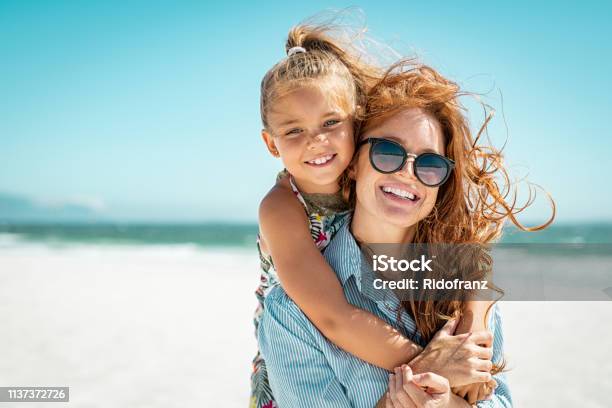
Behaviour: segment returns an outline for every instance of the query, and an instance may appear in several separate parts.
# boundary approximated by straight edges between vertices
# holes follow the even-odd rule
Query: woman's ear
[[[261,133],[262,137],[263,140],[270,153],[275,157],[279,157],[280,155],[274,141],[274,139],[270,133],[265,129],[262,129]]]

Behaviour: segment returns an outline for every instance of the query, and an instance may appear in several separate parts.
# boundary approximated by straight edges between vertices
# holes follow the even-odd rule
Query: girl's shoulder
[[[260,203],[259,212],[260,219],[271,213],[289,211],[297,209],[298,210],[303,211],[303,205],[300,205],[301,201],[296,201],[296,194],[288,177],[278,177],[275,184],[266,194]]]
[[[285,179],[289,177],[289,172],[285,169],[282,170],[277,173],[276,182],[277,180],[277,184],[280,180]]]
[[[276,183],[264,198],[261,204],[259,213],[260,225],[264,224],[268,227],[281,228],[286,228],[305,216],[313,239],[319,249],[324,249],[338,229],[345,215],[350,211],[340,192],[333,194],[302,193],[297,186],[291,174],[284,170],[278,174]]]
[[[284,169],[277,174],[275,185],[270,189],[260,204],[260,218],[267,213],[286,210],[294,210],[305,211],[308,215],[308,206],[302,194],[297,187],[291,175]]]

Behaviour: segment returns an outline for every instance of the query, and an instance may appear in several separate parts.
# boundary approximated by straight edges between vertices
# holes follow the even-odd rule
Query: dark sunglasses
[[[396,172],[402,169],[406,162],[408,157],[413,157],[413,171],[417,179],[426,186],[433,187],[441,185],[447,181],[454,167],[454,161],[436,153],[425,153],[418,155],[408,153],[402,145],[392,140],[381,138],[368,138],[358,143],[357,148],[369,143],[371,145],[369,153],[370,162],[377,171],[387,174]]]

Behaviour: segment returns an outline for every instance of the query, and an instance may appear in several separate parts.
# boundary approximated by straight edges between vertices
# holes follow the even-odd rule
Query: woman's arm
[[[279,183],[269,192],[260,205],[259,217],[260,225],[260,237],[264,244],[263,249],[270,254],[282,285],[285,291],[319,330],[332,342],[346,351],[372,364],[391,371],[397,366],[409,361],[421,351],[420,347],[406,338],[394,328],[379,318],[370,313],[355,307],[347,302],[341,285],[336,275],[312,240],[304,208],[296,199],[289,187]]]
[[[466,301],[463,305],[462,315],[456,330],[456,334],[471,333],[486,330],[487,314],[493,303],[492,301]],[[453,388],[453,392],[461,397],[466,399],[470,404],[474,404],[476,401],[481,400],[491,394],[493,388],[490,383],[485,383],[481,382]]]

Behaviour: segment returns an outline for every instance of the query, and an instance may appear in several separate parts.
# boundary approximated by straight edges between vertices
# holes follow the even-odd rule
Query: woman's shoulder
[[[298,324],[308,331],[312,331],[313,326],[304,313],[297,305],[287,294],[280,284],[274,286],[268,293],[265,298],[262,316],[262,321],[272,319],[278,322],[284,322],[283,326],[289,321],[291,321]],[[263,327],[267,326],[265,322],[262,326]]]

